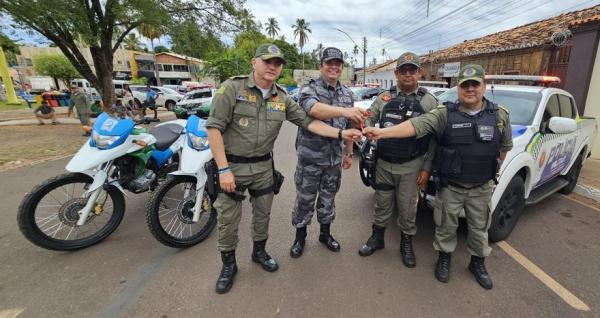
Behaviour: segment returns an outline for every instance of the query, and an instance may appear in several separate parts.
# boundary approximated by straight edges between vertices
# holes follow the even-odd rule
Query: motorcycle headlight
[[[205,150],[209,148],[209,144],[208,137],[204,136],[205,137],[198,136],[191,133],[188,134],[188,135],[192,148],[201,151]]]
[[[120,137],[121,136],[107,136],[98,134],[95,130],[92,133],[92,139],[95,147],[99,148],[100,149],[106,149],[111,147]]]

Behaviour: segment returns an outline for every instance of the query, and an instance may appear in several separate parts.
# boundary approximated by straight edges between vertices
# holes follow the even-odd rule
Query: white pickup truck
[[[567,91],[556,88],[541,86],[509,85],[487,84],[486,98],[508,109],[512,126],[513,148],[508,154],[500,169],[500,175],[489,206],[493,212],[489,235],[490,241],[498,241],[506,239],[514,228],[525,205],[539,202],[548,196],[558,191],[564,194],[570,193],[575,187],[583,163],[589,157],[594,140],[598,133],[598,125],[594,119],[579,116],[573,97]],[[542,85],[559,81],[557,77],[487,75],[485,81],[535,82]],[[457,101],[457,92],[455,87],[439,96],[440,103]],[[433,196],[428,196],[430,203]]]

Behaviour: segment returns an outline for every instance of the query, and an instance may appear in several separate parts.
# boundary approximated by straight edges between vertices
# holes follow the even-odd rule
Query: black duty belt
[[[228,162],[237,163],[255,163],[270,160],[271,158],[271,154],[269,153],[267,154],[262,156],[252,157],[247,157],[237,156],[229,154],[226,154],[226,159],[227,157]]]

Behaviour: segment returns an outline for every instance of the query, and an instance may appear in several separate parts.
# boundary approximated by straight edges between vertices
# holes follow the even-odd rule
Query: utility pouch
[[[438,171],[441,176],[456,175],[462,173],[462,164],[460,154],[457,149],[452,149],[444,147],[439,147],[437,151],[438,152],[436,158],[439,158],[438,165]]]
[[[274,169],[273,170],[273,191],[276,196],[280,191],[280,190],[285,178],[282,173]]]
[[[211,160],[205,164],[205,170],[207,174],[207,185],[206,185],[208,193],[212,196],[215,197],[220,190],[220,187],[218,169],[215,161]]]

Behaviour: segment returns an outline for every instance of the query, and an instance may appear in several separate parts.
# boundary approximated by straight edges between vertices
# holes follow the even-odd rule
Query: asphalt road
[[[304,255],[298,259],[289,258],[289,249],[294,237],[290,216],[295,194],[293,180],[296,159],[293,144],[296,128],[286,123],[277,142],[275,159],[277,167],[286,177],[282,192],[274,199],[268,252],[279,261],[280,271],[267,273],[251,261],[250,206],[245,202],[237,255],[239,270],[234,287],[227,295],[217,295],[213,286],[220,269],[220,256],[216,248],[216,231],[200,245],[184,250],[169,249],[155,241],[146,227],[144,209],[148,194],[130,195],[126,198],[127,212],[121,225],[110,237],[96,246],[76,252],[54,252],[36,247],[23,238],[16,225],[17,206],[25,193],[42,180],[63,172],[68,159],[54,161],[0,173],[0,186],[2,190],[0,234],[0,318],[17,317],[374,317],[600,317],[600,266],[600,212],[556,193],[538,205],[527,208],[514,232],[502,246],[496,245],[486,263],[494,281],[495,289],[487,291],[480,288],[467,269],[469,257],[465,244],[465,229],[461,228],[459,245],[453,256],[450,282],[445,285],[434,280],[433,269],[437,256],[432,247],[433,226],[431,214],[423,213],[418,218],[419,231],[415,240],[417,268],[406,269],[399,259],[399,232],[392,223],[386,234],[386,248],[369,257],[358,257],[357,250],[370,234],[370,223],[373,206],[373,191],[363,186],[358,175],[356,158],[351,170],[345,172],[337,203],[337,218],[331,230],[342,246],[341,252],[334,254],[318,243],[318,224],[310,225],[307,246]]]

